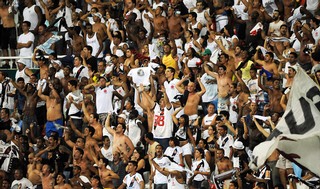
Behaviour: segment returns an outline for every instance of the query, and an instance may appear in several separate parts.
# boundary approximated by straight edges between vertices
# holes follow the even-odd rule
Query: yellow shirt
[[[167,66],[165,67],[171,67],[175,69],[175,73],[174,78],[177,78],[178,77],[179,71],[178,65],[176,61],[172,56],[172,54],[167,55],[169,56],[165,55],[163,56],[162,61],[163,64]]]
[[[250,72],[251,66],[253,63],[250,59],[247,63],[246,67],[241,68],[242,75],[242,79],[245,81],[247,81],[251,78],[250,76]],[[239,62],[238,67],[241,63],[243,62]]]

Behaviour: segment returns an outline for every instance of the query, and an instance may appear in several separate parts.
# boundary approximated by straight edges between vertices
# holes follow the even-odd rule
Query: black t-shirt
[[[90,57],[90,58],[86,60],[86,63],[91,66],[92,71],[97,72],[97,58],[93,56]]]
[[[11,129],[11,120],[7,120],[9,121],[0,121],[0,131],[9,130]]]

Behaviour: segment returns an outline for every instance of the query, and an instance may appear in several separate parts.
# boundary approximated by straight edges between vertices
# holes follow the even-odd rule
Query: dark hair
[[[181,115],[180,117],[184,118],[185,121],[184,126],[184,130],[186,130],[186,129],[189,125],[189,116],[185,114]]]
[[[7,108],[2,108],[2,109],[5,113],[9,115],[10,113],[9,109]]]
[[[223,126],[219,126],[226,131],[228,130],[228,127],[225,125],[221,125]]]
[[[174,75],[175,73],[175,69],[174,68],[169,66],[169,67],[166,68],[169,69]]]
[[[173,141],[175,146],[179,146],[179,140],[175,137],[171,137],[170,136],[169,141]]]
[[[198,148],[195,150],[198,150],[201,155],[202,158],[206,157],[205,156],[204,150],[202,148]]]
[[[84,150],[78,147],[75,149],[78,150],[83,157],[84,154]]]
[[[19,77],[17,80],[17,82],[21,82],[20,81],[24,82],[25,81],[23,77]]]
[[[126,124],[124,123],[117,123],[121,125],[124,131],[126,130]]]
[[[194,12],[190,12],[189,15],[190,15],[194,18],[196,19],[197,18],[197,14]]]
[[[90,133],[91,138],[94,134],[95,132],[95,129],[91,126],[87,126],[88,129],[91,134]]]
[[[233,180],[229,183],[232,183],[237,189],[238,187],[238,182],[235,180]]]
[[[78,58],[82,64],[83,61],[83,58],[80,56],[76,56],[73,58]]]
[[[228,121],[230,115],[228,111],[224,110],[219,113],[223,115],[224,115]]]
[[[87,45],[83,47],[88,49],[89,52],[90,50],[91,54],[93,49],[92,46],[88,45]]]
[[[222,65],[219,65],[218,68],[222,68],[226,71],[227,70],[226,66]]]
[[[199,141],[203,141],[204,145],[204,148],[207,149],[208,149],[208,144],[207,140],[203,139],[202,137]]]
[[[145,134],[146,135],[144,136],[150,140],[154,140],[154,138],[153,133],[149,132]]]
[[[136,161],[129,161],[128,164],[130,163],[134,166],[137,167],[137,165],[138,165]]]
[[[271,52],[266,52],[266,56],[267,54],[273,59],[274,58],[274,54]]]
[[[31,23],[28,21],[23,21],[24,25],[25,24],[29,27],[31,27]]]
[[[68,81],[69,84],[75,87],[77,87],[78,83],[78,80],[72,79]]]
[[[156,144],[156,149],[159,145],[160,146],[162,150],[164,149],[162,145],[160,144],[158,144],[157,146]]]
[[[290,52],[290,55],[293,55],[296,59],[298,56],[299,55],[295,52]]]
[[[92,29],[92,25],[90,23],[86,23],[86,27],[91,27]]]

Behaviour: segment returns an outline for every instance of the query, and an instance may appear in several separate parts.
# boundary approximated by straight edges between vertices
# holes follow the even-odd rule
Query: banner
[[[54,35],[56,34],[53,35],[44,43],[36,47],[38,49],[45,52],[48,56],[49,55],[54,52],[51,48],[50,50],[51,45],[55,43],[64,37],[60,36],[61,35]]]
[[[313,80],[306,74],[304,70],[299,67],[295,76],[289,97],[286,110],[284,114],[271,134],[268,139],[269,141],[264,142],[255,147],[253,151],[253,159],[250,163],[250,168],[255,169],[263,165],[267,157],[269,157],[276,147],[274,138],[282,134],[291,134],[304,135],[316,132],[320,130],[320,92],[319,88]],[[317,146],[318,150],[320,150],[320,146]],[[313,155],[311,152],[307,155]],[[301,164],[303,166],[307,166],[305,165]]]

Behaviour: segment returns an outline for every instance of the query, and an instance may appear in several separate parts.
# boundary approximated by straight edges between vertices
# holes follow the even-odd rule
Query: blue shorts
[[[63,131],[63,129],[57,129],[54,124],[55,123],[62,125],[63,125],[63,120],[61,119],[57,119],[59,120],[51,121],[47,121],[46,124],[46,136],[49,137],[50,137],[50,136],[53,131],[58,132],[59,136],[62,137]]]

